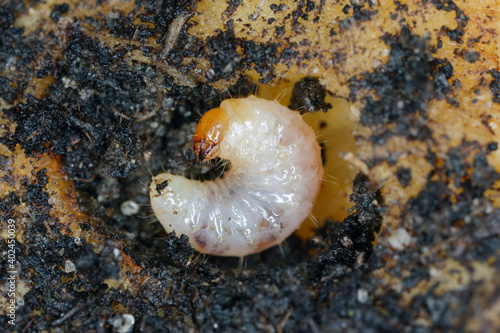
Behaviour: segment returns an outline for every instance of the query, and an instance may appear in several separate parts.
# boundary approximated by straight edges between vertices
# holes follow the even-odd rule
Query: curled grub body
[[[186,234],[194,248],[201,252],[224,256],[242,256],[258,252],[280,243],[301,225],[310,213],[320,187],[323,172],[320,150],[313,129],[304,122],[301,116],[276,102],[251,96],[246,98],[225,100],[215,114],[222,122],[214,121],[213,125],[202,131],[210,133],[209,137],[217,138],[216,142],[203,140],[203,133],[195,133],[195,150],[202,159],[219,157],[231,161],[231,167],[222,178],[202,182],[167,173],[161,174],[153,178],[150,189],[152,207],[158,219],[167,231],[174,231],[178,234]]]

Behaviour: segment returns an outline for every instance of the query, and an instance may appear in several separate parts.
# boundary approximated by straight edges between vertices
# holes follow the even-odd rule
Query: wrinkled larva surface
[[[223,101],[220,107],[207,112],[199,122],[194,137],[194,148],[198,158],[205,161],[217,157],[229,160],[232,165],[222,178],[202,182],[167,173],[154,177],[150,187],[151,204],[157,218],[167,231],[175,231],[178,235],[186,234],[194,248],[200,252],[223,256],[243,256],[258,252],[280,243],[299,227],[310,213],[319,190],[323,172],[320,150],[313,129],[304,122],[298,112],[292,111],[276,102],[251,96],[243,99],[231,99]]]

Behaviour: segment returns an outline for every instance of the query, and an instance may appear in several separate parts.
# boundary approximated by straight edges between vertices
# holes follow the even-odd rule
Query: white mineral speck
[[[359,303],[365,304],[368,300],[369,297],[367,289],[361,288],[357,290],[357,299]]]
[[[399,228],[394,231],[393,235],[386,239],[389,242],[390,246],[397,250],[404,250],[411,242],[411,237],[405,228]]]
[[[127,333],[131,331],[135,323],[135,317],[130,314],[123,314],[117,318],[113,321],[113,326],[114,332],[123,333]]]
[[[123,202],[120,207],[122,214],[126,215],[127,216],[131,216],[137,214],[139,211],[139,205],[135,202],[131,200],[130,200]]]
[[[73,262],[69,260],[66,260],[65,263],[65,269],[64,267],[65,273],[70,273],[75,271],[76,269],[76,268]]]
[[[113,254],[114,258],[118,261],[121,261],[122,259],[121,251],[117,248],[114,248],[113,250]]]
[[[360,110],[356,107],[353,105],[351,105],[351,111],[354,116],[359,117],[360,115]]]

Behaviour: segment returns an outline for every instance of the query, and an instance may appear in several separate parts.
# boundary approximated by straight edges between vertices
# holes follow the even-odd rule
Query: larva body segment
[[[154,177],[150,187],[150,192],[152,207],[158,219],[167,231],[174,231],[178,234],[186,234],[194,248],[200,252],[223,256],[243,256],[258,252],[280,243],[299,227],[302,222],[310,213],[320,187],[323,172],[320,150],[313,129],[304,122],[301,116],[276,102],[251,96],[243,99],[230,99],[222,102],[220,108],[226,112],[228,121],[215,151],[209,158],[219,157],[231,161],[231,168],[222,178],[202,182],[167,173]]]

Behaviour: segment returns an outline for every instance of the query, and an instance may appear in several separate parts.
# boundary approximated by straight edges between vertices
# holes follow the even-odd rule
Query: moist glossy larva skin
[[[202,182],[167,173],[154,177],[150,187],[151,204],[157,218],[167,231],[175,231],[178,235],[186,234],[194,248],[200,252],[223,256],[243,256],[258,252],[280,243],[299,227],[310,213],[320,187],[323,172],[320,150],[313,129],[304,122],[298,112],[292,111],[276,102],[251,96],[243,99],[230,99],[222,102],[220,108],[225,111],[227,118],[218,111],[217,116],[224,120],[220,140],[215,148],[208,153],[210,158],[219,157],[231,161],[230,170],[225,173],[223,178]]]

